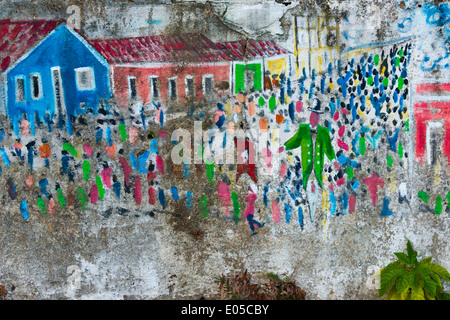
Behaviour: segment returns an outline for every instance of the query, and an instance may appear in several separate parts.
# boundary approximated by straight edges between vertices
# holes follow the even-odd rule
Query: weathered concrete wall
[[[9,1],[0,3],[1,18],[16,19],[68,18],[67,7],[76,4],[80,9],[82,31],[90,38],[117,38],[159,34],[202,33],[215,42],[255,39],[274,40],[293,54],[292,77],[276,89],[219,98],[211,102],[164,106],[164,125],[151,104],[146,111],[147,125],[144,129],[138,113],[131,119],[129,111],[118,109],[115,116],[89,115],[86,125],[76,125],[72,137],[56,126],[50,135],[45,125],[34,134],[21,132],[23,163],[14,154],[14,144],[17,139],[5,116],[3,123],[5,137],[0,143],[12,164],[0,163],[0,199],[4,209],[0,215],[0,284],[6,287],[8,299],[152,299],[219,298],[216,277],[247,269],[257,278],[269,272],[291,276],[307,294],[307,299],[377,299],[370,277],[375,271],[394,260],[393,252],[404,251],[407,237],[422,258],[433,256],[436,263],[450,269],[449,230],[449,166],[448,149],[449,70],[449,8],[447,3],[415,1],[284,1],[199,1],[40,1],[30,4],[25,1]],[[194,136],[194,121],[202,121],[204,131],[217,127],[216,110],[225,111],[225,128],[232,122],[237,129],[254,130],[249,140],[256,142],[262,133],[261,118],[267,119],[269,130],[278,129],[268,140],[273,155],[279,155],[278,162],[273,162],[271,175],[263,174],[267,167],[261,152],[257,153],[257,182],[245,173],[238,178],[239,164],[213,166],[192,164],[181,169],[172,164],[171,153],[175,145],[171,140],[172,131],[183,127]],[[334,60],[329,73],[327,64],[314,76],[295,61],[298,50],[314,51],[299,44],[295,20],[297,15],[335,20],[339,23],[338,46],[340,61]],[[335,157],[324,155],[323,167],[305,174],[308,150],[282,146],[295,135],[300,125],[309,125],[314,143],[318,139],[317,124],[327,129]],[[157,152],[152,151],[147,164],[152,175],[131,170],[129,193],[124,187],[124,171],[119,158],[152,150],[151,139],[157,140]],[[104,199],[93,201],[90,193],[106,162],[122,184],[122,196],[117,199],[113,190],[105,187]],[[75,181],[61,173],[61,151],[66,140],[74,147],[76,154],[70,162]],[[390,100],[376,104],[383,95],[374,74],[363,75],[362,68],[376,68],[381,77],[384,59],[389,73],[384,91]],[[96,141],[97,126],[105,131],[109,125],[117,152],[113,158],[106,150],[107,140]],[[52,149],[50,168],[46,168],[38,150],[44,136]],[[252,235],[246,216],[254,212],[254,219],[265,224]],[[27,162],[28,143],[35,140],[33,170]],[[83,163],[86,159],[90,162],[91,172],[87,181],[83,179]],[[437,129],[416,129],[420,123],[440,122]],[[122,118],[129,137],[122,141],[119,125]],[[29,217],[25,218],[20,206],[23,200],[27,203]],[[252,210],[247,197],[255,192],[257,199]],[[151,204],[148,188],[155,188],[156,201]],[[136,204],[136,188],[142,191],[142,203]],[[65,202],[63,208],[56,192],[59,185]],[[312,111],[314,99],[320,101],[319,113]],[[83,145],[93,146],[93,155],[88,157]],[[132,126],[138,133],[136,140],[130,140]],[[432,116],[423,118],[417,116],[429,109]],[[49,180],[45,191],[38,183],[44,179]],[[219,185],[228,185],[229,194],[220,191]],[[157,155],[163,159],[164,171],[157,164]],[[177,188],[179,200],[170,192],[173,186]],[[369,92],[358,92],[363,82]],[[117,119],[115,124],[97,120]],[[43,199],[44,209],[39,207],[38,198]],[[417,152],[418,143],[425,152]],[[77,191],[84,189],[84,199]]]

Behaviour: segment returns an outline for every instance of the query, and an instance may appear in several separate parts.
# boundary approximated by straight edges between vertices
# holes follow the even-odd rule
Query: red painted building
[[[415,86],[414,107],[414,113],[416,122],[415,151],[416,157],[423,163],[425,159],[428,164],[435,164],[440,154],[443,154],[450,165],[450,78],[445,81],[435,82],[422,81]]]
[[[107,60],[110,65],[111,78],[113,95],[121,106],[125,106],[134,101],[139,101],[144,104],[161,102],[165,104],[171,101],[184,102],[190,97],[199,100],[209,97],[213,98],[219,95],[229,93],[230,79],[230,57],[216,47],[216,45],[203,35],[184,34],[175,36],[161,36],[139,37],[116,39],[97,39],[89,40],[90,44]]]

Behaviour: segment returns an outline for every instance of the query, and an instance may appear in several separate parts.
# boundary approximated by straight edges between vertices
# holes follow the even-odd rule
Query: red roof
[[[138,37],[115,39],[90,39],[89,42],[109,63],[116,64],[143,62],[210,62],[240,60],[264,57],[270,57],[287,53],[287,51],[281,48],[274,41],[258,41],[214,43],[202,34],[184,34],[182,35],[165,35],[145,37]],[[0,20],[0,71],[2,72],[12,65],[23,55],[49,35],[64,20],[33,20],[13,21],[9,20]]]
[[[64,20],[36,20],[12,21],[8,19],[6,20],[0,20],[0,71],[2,72],[12,65],[24,54],[34,47],[52,32]]]
[[[233,60],[237,60],[254,59],[270,57],[290,53],[284,49],[280,47],[273,41],[253,41],[250,40],[248,41],[228,42],[216,43],[217,48],[223,52]]]
[[[226,61],[232,59],[226,53],[218,49],[215,44],[203,35],[195,34],[185,34],[181,35],[164,35],[144,37],[139,37],[115,39],[91,39],[87,41],[111,64],[120,64],[146,62],[176,62],[180,61],[187,62],[209,62]]]

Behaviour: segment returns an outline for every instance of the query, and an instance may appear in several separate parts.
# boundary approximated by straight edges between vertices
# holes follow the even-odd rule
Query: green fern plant
[[[380,281],[379,297],[386,295],[386,300],[450,300],[450,294],[444,293],[441,278],[445,281],[450,281],[450,274],[444,267],[432,263],[432,257],[426,258],[420,261],[417,260],[417,251],[414,251],[409,240],[407,242],[407,254],[401,252],[393,253],[397,256],[398,260],[390,264],[381,270]]]

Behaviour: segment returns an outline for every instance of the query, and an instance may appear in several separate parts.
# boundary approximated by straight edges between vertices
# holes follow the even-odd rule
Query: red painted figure
[[[377,196],[378,186],[383,187],[384,183],[383,179],[379,178],[377,174],[374,172],[371,176],[363,179],[363,183],[367,185],[368,186],[373,206],[376,206],[377,200]]]

